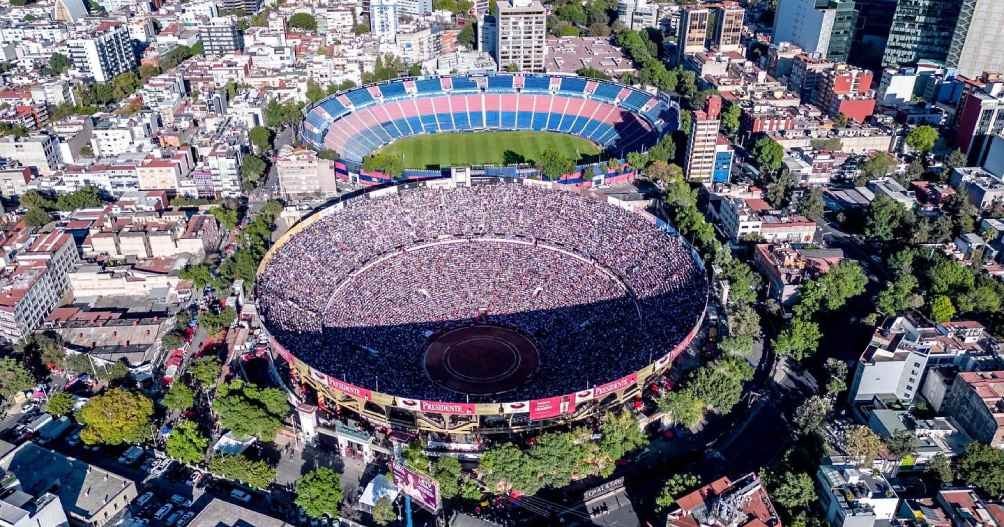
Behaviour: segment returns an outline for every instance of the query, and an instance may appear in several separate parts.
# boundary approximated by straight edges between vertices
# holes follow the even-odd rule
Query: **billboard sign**
[[[531,420],[541,420],[556,417],[562,413],[562,395],[553,397],[538,399],[530,401],[530,407],[529,412]]]
[[[468,403],[439,402],[435,401],[428,401],[422,400],[420,406],[421,412],[454,415],[467,415],[471,416],[476,415],[476,405]]]
[[[438,484],[432,477],[411,468],[403,463],[393,462],[392,467],[395,486],[405,494],[409,496],[422,507],[433,513],[439,512],[440,500]]]
[[[328,384],[330,388],[349,396],[366,400],[369,400],[373,397],[371,391],[367,389],[358,387],[340,380],[339,380],[332,376],[327,376]]]
[[[599,386],[594,389],[594,398],[600,398],[610,393],[618,391],[627,387],[637,382],[637,373],[631,373],[631,374],[611,382]]]

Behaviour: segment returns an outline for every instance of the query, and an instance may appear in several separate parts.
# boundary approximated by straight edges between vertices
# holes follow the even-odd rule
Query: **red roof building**
[[[706,525],[718,525],[734,527],[782,527],[782,524],[766,490],[754,472],[732,482],[728,477],[723,477],[676,500],[677,509],[671,512],[667,519],[667,527],[698,527]]]

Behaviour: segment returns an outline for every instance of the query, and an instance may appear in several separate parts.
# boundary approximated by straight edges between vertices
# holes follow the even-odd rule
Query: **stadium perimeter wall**
[[[578,391],[529,400],[492,403],[472,403],[410,399],[379,391],[377,386],[370,388],[354,385],[314,369],[298,358],[269,334],[273,358],[280,357],[289,367],[290,385],[299,399],[303,400],[308,388],[316,395],[318,407],[329,410],[337,408],[355,413],[375,425],[410,432],[431,432],[448,434],[493,433],[502,434],[550,427],[587,418],[628,401],[639,394],[650,380],[668,371],[677,357],[686,350],[699,331],[706,315],[707,301],[705,297],[705,304],[695,325],[683,339],[643,368],[622,377]],[[347,201],[358,199],[373,199],[397,193],[402,186],[456,187],[458,183],[454,178],[423,181],[376,189],[341,200],[320,210],[294,226],[276,241],[263,258],[258,269],[258,275],[267,267],[275,253],[289,240],[317,222],[341,210]],[[608,197],[608,203],[639,214],[669,236],[681,236],[671,225],[646,211],[635,211]],[[572,192],[573,186],[522,178],[522,184]],[[698,267],[706,272],[703,262],[695,249],[690,245],[691,256]]]

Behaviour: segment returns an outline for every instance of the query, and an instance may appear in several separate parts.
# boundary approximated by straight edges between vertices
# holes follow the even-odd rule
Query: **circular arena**
[[[678,123],[678,106],[663,94],[652,94],[612,82],[570,76],[539,74],[500,74],[483,76],[469,75],[397,79],[361,87],[332,95],[316,103],[306,111],[301,132],[302,138],[318,150],[329,149],[338,153],[344,162],[358,166],[367,155],[401,138],[425,134],[518,130],[569,134],[586,139],[611,156],[622,158],[629,152],[647,149],[666,133],[676,130]]]
[[[383,425],[450,433],[535,426],[582,417],[635,395],[650,377],[663,372],[691,341],[703,318],[709,292],[703,265],[691,247],[670,227],[648,213],[629,211],[593,192],[564,189],[555,184],[523,179],[452,180],[442,179],[389,187],[357,195],[321,210],[292,229],[268,252],[260,267],[256,290],[257,306],[277,352],[290,364],[295,385],[308,384],[317,392],[319,405],[345,407]]]

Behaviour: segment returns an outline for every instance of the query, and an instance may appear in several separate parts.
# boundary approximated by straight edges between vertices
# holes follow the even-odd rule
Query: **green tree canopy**
[[[194,381],[204,388],[212,387],[216,383],[222,369],[222,366],[218,358],[211,356],[205,356],[193,360],[187,371]]]
[[[907,135],[906,142],[909,147],[924,153],[930,152],[934,147],[939,137],[938,130],[929,125],[921,125],[912,129]]]
[[[45,409],[46,412],[54,416],[58,417],[70,414],[72,412],[75,401],[72,395],[65,392],[56,392],[50,396],[46,404]]]
[[[784,151],[783,147],[775,141],[769,137],[763,136],[754,143],[753,153],[753,157],[757,164],[764,173],[773,173],[780,169],[783,161]]]
[[[227,230],[232,230],[237,227],[238,219],[238,210],[222,206],[218,206],[209,209],[209,213]]]
[[[720,117],[720,130],[729,136],[733,136],[739,129],[742,110],[740,106],[736,103],[729,103],[726,106]]]
[[[675,503],[677,499],[700,486],[700,479],[696,475],[688,473],[679,473],[673,475],[664,485],[656,499],[656,506],[658,511],[664,511],[668,509]]]
[[[49,56],[48,65],[49,69],[56,75],[61,75],[70,69],[71,65],[72,65],[68,57],[60,53],[56,52]]]
[[[332,469],[325,467],[319,467],[303,475],[295,484],[295,504],[303,509],[306,515],[312,518],[320,518],[326,516],[333,519],[338,516],[343,497],[341,484],[339,475]]]
[[[81,440],[88,445],[100,444],[115,445],[140,443],[150,437],[152,429],[153,402],[145,396],[120,388],[114,388],[101,395],[91,398],[77,414],[77,419],[84,427],[80,434]]]
[[[899,230],[908,220],[910,211],[902,205],[888,196],[882,194],[877,196],[869,205],[866,215],[864,233],[866,237],[880,241],[890,241],[896,237]]]
[[[727,414],[740,400],[742,395],[745,382],[752,378],[752,369],[746,360],[733,357],[726,357],[714,361],[694,371],[688,379],[686,388],[693,397],[703,402],[712,409],[721,414]]]
[[[213,401],[213,410],[218,414],[220,426],[229,430],[238,437],[254,437],[266,442],[271,442],[290,409],[285,392],[275,388],[265,388],[239,380],[235,380],[219,386]]]
[[[674,422],[679,423],[689,428],[693,428],[703,420],[705,409],[704,402],[698,399],[688,391],[671,391],[658,400],[658,406],[661,411],[666,413]]]
[[[265,461],[253,460],[243,455],[217,455],[212,458],[209,467],[210,471],[217,476],[227,479],[236,480],[256,489],[265,489],[275,480],[276,469]]]
[[[386,496],[382,496],[376,502],[371,512],[371,515],[375,523],[381,526],[387,525],[396,520],[397,520],[397,513],[394,508],[392,501]]]
[[[272,147],[272,132],[264,127],[258,126],[253,128],[249,132],[249,139],[252,144],[258,153],[269,151]]]
[[[317,30],[317,22],[314,16],[308,13],[299,12],[301,13],[296,13],[289,17],[287,21],[288,27],[312,32]]]
[[[541,153],[540,159],[535,160],[535,164],[545,177],[550,180],[556,180],[565,174],[572,172],[575,167],[574,160],[566,157],[555,149],[551,148],[547,148]]]
[[[875,179],[887,176],[895,169],[898,163],[897,159],[891,155],[885,152],[876,152],[863,163],[859,167],[863,177],[867,180]]]
[[[847,454],[853,458],[858,460],[866,466],[870,466],[872,462],[881,452],[884,446],[882,440],[873,432],[868,427],[860,425],[854,425],[846,432],[846,444]]]
[[[815,395],[805,400],[795,411],[794,420],[799,433],[806,435],[820,432],[827,416],[828,416],[832,409],[832,401],[828,398]]]
[[[198,425],[192,420],[182,420],[175,425],[167,439],[165,448],[168,456],[186,464],[198,464],[204,459],[206,450],[209,444],[209,438],[199,430]]]
[[[956,316],[956,310],[952,302],[951,298],[946,295],[937,295],[932,300],[930,306],[930,316],[937,322],[949,322]]]
[[[965,482],[976,487],[991,497],[999,499],[1004,496],[1004,451],[978,442],[973,442],[968,445],[966,452],[960,458],[958,463],[959,477]]]
[[[262,177],[265,173],[268,167],[267,162],[259,156],[253,155],[248,155],[243,158],[241,165],[241,173],[246,188],[252,189],[257,187]]]
[[[29,208],[24,217],[25,222],[30,226],[36,227],[40,227],[48,224],[51,220],[49,213],[42,209],[38,208]]]
[[[18,393],[30,389],[34,384],[34,379],[29,370],[22,364],[13,358],[7,357],[0,360],[0,396],[6,401]]]
[[[194,391],[182,382],[174,382],[164,396],[161,402],[168,409],[174,411],[183,411],[191,408],[194,404]]]

